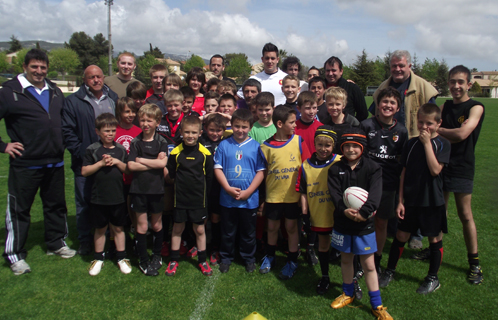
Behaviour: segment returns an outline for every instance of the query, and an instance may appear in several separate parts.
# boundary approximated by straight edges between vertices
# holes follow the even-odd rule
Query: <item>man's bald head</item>
[[[104,82],[104,76],[103,72],[98,66],[94,65],[90,65],[85,69],[84,74],[84,81],[85,85],[89,87],[89,89],[96,97],[100,97],[102,93]]]

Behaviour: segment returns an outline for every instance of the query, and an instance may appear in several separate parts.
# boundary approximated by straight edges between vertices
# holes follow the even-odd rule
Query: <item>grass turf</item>
[[[325,296],[316,296],[315,289],[320,273],[319,266],[309,267],[301,257],[300,266],[294,278],[285,282],[277,278],[285,259],[281,253],[277,259],[277,267],[268,274],[247,274],[243,265],[236,261],[227,274],[220,274],[215,266],[213,277],[205,277],[198,271],[196,260],[183,258],[174,277],[163,276],[164,266],[159,277],[145,277],[138,269],[136,259],[128,250],[134,269],[130,275],[121,274],[116,264],[107,259],[100,275],[93,277],[88,275],[87,268],[92,258],[78,256],[67,260],[45,254],[46,248],[43,241],[43,219],[41,201],[37,198],[33,206],[30,232],[26,247],[28,251],[27,261],[32,269],[32,273],[15,277],[5,261],[0,269],[0,277],[4,294],[0,302],[0,319],[49,318],[108,319],[112,318],[133,319],[139,318],[168,319],[242,319],[255,310],[268,319],[374,319],[369,313],[370,307],[365,281],[359,280],[364,292],[364,299],[337,311],[330,308],[330,302],[341,293],[341,274],[339,265],[330,265],[331,289]],[[414,251],[407,248],[399,263],[395,281],[387,288],[381,290],[383,302],[395,319],[490,319],[498,317],[498,293],[495,286],[498,282],[497,270],[498,260],[494,245],[498,235],[495,210],[498,205],[498,171],[493,164],[498,155],[494,137],[495,125],[498,121],[498,99],[480,99],[486,107],[486,117],[476,150],[476,173],[473,200],[473,210],[478,232],[479,251],[485,277],[482,286],[472,286],[465,281],[468,267],[464,241],[454,202],[449,207],[449,232],[443,239],[445,252],[440,273],[441,289],[427,296],[420,296],[415,292],[428,271],[428,262],[408,259]],[[78,247],[76,230],[72,172],[69,167],[70,159],[66,153],[66,196],[69,214],[68,221],[70,232],[67,242],[73,249]],[[0,209],[6,207],[8,164],[7,155],[3,155],[0,159]],[[5,230],[3,220],[0,224],[0,251],[5,247]],[[388,251],[392,240],[388,239],[384,251],[383,268],[387,263]],[[0,124],[0,134],[6,141],[5,125]],[[367,104],[371,104],[371,97],[367,97]]]

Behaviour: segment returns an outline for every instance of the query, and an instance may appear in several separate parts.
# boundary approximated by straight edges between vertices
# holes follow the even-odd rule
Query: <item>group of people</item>
[[[443,256],[442,234],[447,232],[446,209],[450,192],[454,194],[467,245],[470,283],[480,284],[483,278],[478,256],[476,231],[471,209],[471,198],[475,165],[474,150],[484,118],[484,106],[468,97],[471,75],[464,65],[450,69],[448,82],[452,98],[439,108],[435,103],[437,92],[432,85],[412,72],[410,54],[403,50],[395,51],[391,58],[391,77],[382,83],[374,95],[370,119],[364,97],[358,86],[342,77],[343,67],[340,58],[331,57],[324,64],[324,78],[316,67],[309,68],[307,83],[298,78],[301,66],[296,57],[284,59],[283,70],[278,68],[278,48],[269,42],[262,49],[263,71],[251,77],[238,90],[233,80],[223,77],[224,59],[220,54],[211,57],[209,79],[201,68],[190,69],[185,82],[160,64],[151,67],[152,89],[132,77],[136,64],[132,53],[123,53],[118,58],[118,74],[106,78],[98,66],[87,66],[80,89],[66,98],[55,84],[45,78],[50,61],[42,50],[33,49],[25,56],[24,73],[5,83],[0,91],[0,118],[4,118],[11,143],[0,142],[0,151],[10,155],[6,224],[7,238],[4,255],[15,275],[31,272],[24,247],[29,229],[30,209],[38,188],[43,204],[47,253],[69,258],[75,255],[95,255],[88,272],[93,276],[99,275],[104,263],[106,237],[111,240],[109,253],[115,257],[122,273],[131,273],[132,267],[125,251],[125,227],[132,230],[139,268],[147,276],[158,276],[165,256],[171,258],[164,273],[171,277],[177,273],[181,254],[197,258],[202,275],[212,275],[212,265],[218,265],[221,273],[228,272],[238,250],[248,273],[257,270],[255,255],[258,245],[263,246],[265,255],[258,268],[262,275],[276,267],[279,236],[286,244],[287,259],[278,276],[283,280],[291,279],[298,269],[301,233],[306,235],[306,260],[313,265],[319,264],[322,276],[316,288],[317,294],[325,294],[330,287],[329,268],[330,251],[340,252],[344,293],[332,302],[331,308],[341,308],[363,296],[357,280],[364,275],[374,315],[379,319],[392,319],[381,301],[380,289],[393,280],[397,263],[411,234],[429,238],[429,249],[420,251],[430,260],[428,275],[416,292],[427,295],[440,287],[438,272]],[[64,148],[71,152],[71,167],[74,173],[77,228],[80,245],[77,251],[67,247],[67,213],[64,190]],[[348,187],[360,187],[369,194],[361,208],[348,208],[342,195]],[[388,221],[398,218],[399,222],[385,271],[381,271],[381,259],[387,235]],[[211,240],[209,256],[205,224],[210,219]],[[147,251],[147,233],[153,235],[152,256]]]

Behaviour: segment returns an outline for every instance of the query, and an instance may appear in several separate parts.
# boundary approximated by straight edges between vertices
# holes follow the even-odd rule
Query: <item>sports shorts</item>
[[[153,214],[162,213],[164,208],[164,194],[131,194],[131,208],[137,213],[146,213]]]
[[[127,220],[128,215],[125,203],[114,205],[103,205],[95,204],[91,203],[90,208],[90,218],[92,223],[95,228],[100,229],[106,227],[109,223],[115,226],[121,227],[125,225]]]
[[[442,230],[443,234],[448,232],[447,225],[447,219],[445,205],[435,207],[405,207],[405,218],[399,220],[398,229],[399,230],[413,234],[415,234],[419,228],[422,236],[431,237],[437,237]]]
[[[377,251],[376,234],[373,232],[369,234],[363,235],[348,235],[342,234],[338,232],[334,229],[332,232],[331,242],[331,246],[341,252],[348,253],[353,253],[357,255],[364,255],[374,253]]]
[[[265,215],[268,219],[273,220],[281,220],[282,217],[292,220],[294,219],[298,219],[301,214],[301,209],[296,201],[296,203],[265,203]]]
[[[181,209],[175,208],[173,212],[173,220],[175,223],[179,223],[190,222],[194,224],[201,225],[203,225],[207,217],[207,211],[205,208],[199,209]]]
[[[443,191],[446,192],[472,194],[473,188],[473,180],[469,179],[454,177],[452,177],[447,175],[443,175]]]

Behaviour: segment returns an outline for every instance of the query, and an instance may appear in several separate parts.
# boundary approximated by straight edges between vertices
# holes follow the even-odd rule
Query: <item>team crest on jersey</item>
[[[241,160],[243,156],[243,154],[242,150],[238,150],[238,152],[237,150],[235,156],[237,160]]]
[[[369,133],[369,137],[373,138],[374,136],[375,138],[376,132],[374,131],[370,131]]]
[[[458,123],[462,124],[465,120],[465,118],[463,115],[458,118]]]
[[[280,79],[279,81],[279,85],[282,85],[283,79]]]
[[[296,157],[294,156],[293,155],[291,152],[290,156],[290,160],[291,162],[296,161]]]
[[[394,142],[398,142],[399,138],[399,136],[396,132],[393,136],[393,140]]]

